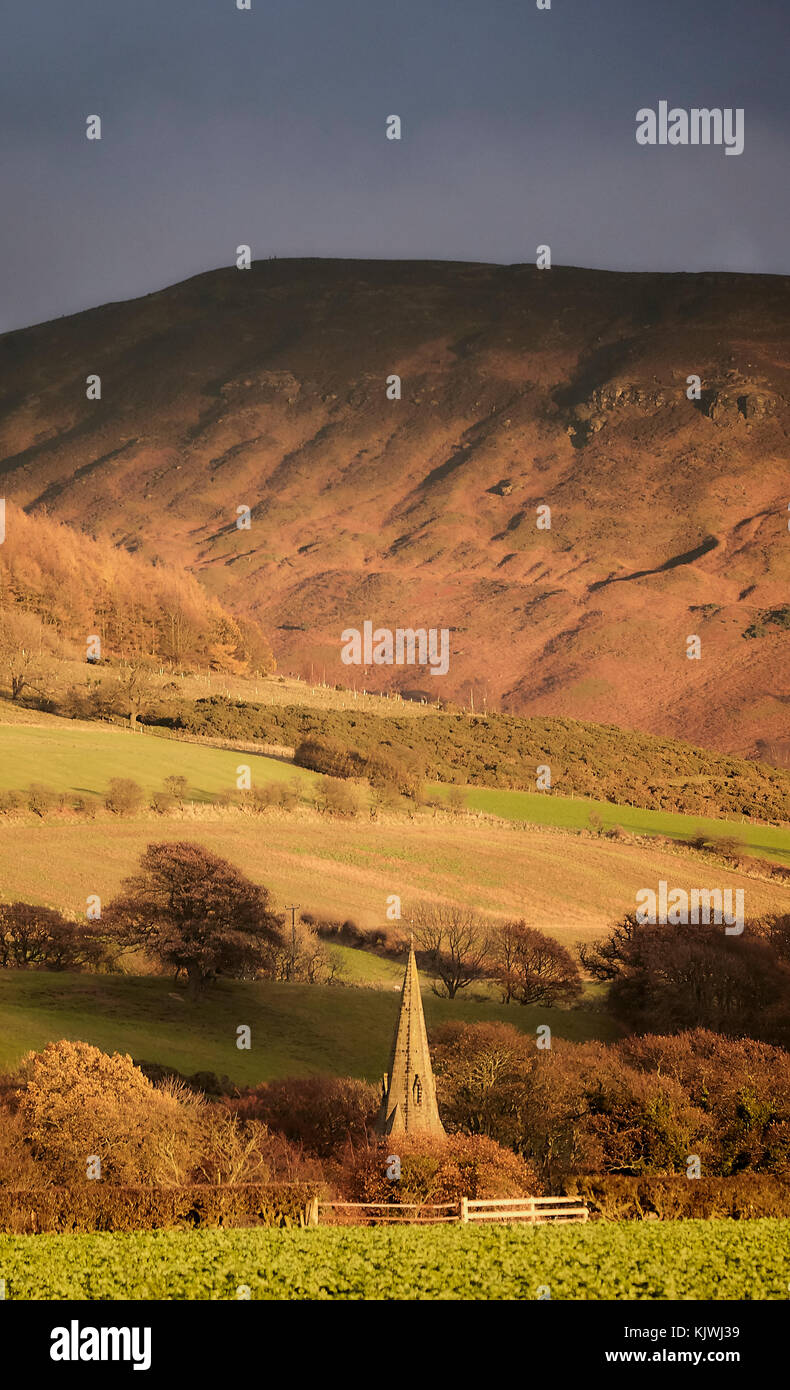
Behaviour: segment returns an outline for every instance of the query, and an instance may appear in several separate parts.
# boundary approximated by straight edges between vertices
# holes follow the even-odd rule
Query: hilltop
[[[557,715],[678,737],[727,752],[785,758],[790,649],[782,617],[790,578],[786,475],[790,388],[790,278],[723,274],[632,274],[455,263],[274,260],[208,273],[139,300],[100,308],[0,337],[0,489],[35,517],[47,513],[163,564],[184,566],[234,613],[254,616],[270,637],[280,669],[307,677],[312,667],[347,685],[350,669],[339,664],[340,631],[369,619],[383,625],[450,628],[451,670],[441,681],[403,667],[354,670],[361,687],[441,686],[441,696],[527,715]],[[702,637],[702,661],[685,659],[689,634]],[[101,375],[102,400],[86,399],[87,375]],[[685,396],[690,372],[702,378],[701,400]],[[551,530],[537,530],[536,508],[551,506]],[[402,399],[387,400],[386,381],[401,377]],[[250,530],[236,529],[238,507],[250,507]]]

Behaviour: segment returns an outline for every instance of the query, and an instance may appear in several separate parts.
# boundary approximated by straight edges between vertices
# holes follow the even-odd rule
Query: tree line
[[[6,504],[6,537],[0,549],[0,679],[13,700],[46,698],[58,683],[57,662],[64,658],[88,659],[88,639],[99,637],[98,659],[122,659],[132,664],[149,661],[166,662],[181,670],[204,666],[234,674],[273,671],[275,662],[267,639],[254,620],[231,615],[186,571],[169,563],[155,562],[79,532],[39,511],[30,516],[10,502]]]
[[[633,913],[626,914],[600,940],[580,944],[576,955],[523,919],[498,920],[459,904],[419,900],[407,908],[391,939],[380,933],[366,944],[401,958],[410,936],[421,968],[431,977],[434,991],[451,999],[475,985],[493,986],[503,1003],[564,1008],[580,1000],[583,973],[608,985],[607,1011],[631,1033],[671,1033],[702,1027],[729,1037],[750,1037],[790,1048],[790,914],[768,914],[747,922],[741,935],[728,936],[720,927],[640,924]],[[122,951],[142,951],[177,976],[182,975],[193,998],[216,978],[335,981],[339,973],[321,939],[327,928],[308,913],[288,932],[267,888],[252,881],[233,864],[193,842],[161,842],[148,845],[137,868],[96,922],[72,922],[53,909],[20,902],[0,904],[0,966],[7,968],[109,969]]]

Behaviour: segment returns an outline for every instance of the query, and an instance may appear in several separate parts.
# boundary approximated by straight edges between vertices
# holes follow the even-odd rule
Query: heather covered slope
[[[788,599],[787,467],[790,384],[790,278],[768,276],[631,274],[454,263],[277,260],[205,274],[161,292],[7,335],[0,340],[0,491],[36,514],[42,510],[150,556],[185,564],[234,611],[254,613],[270,635],[281,669],[349,679],[338,658],[342,628],[362,625],[451,627],[451,672],[441,680],[388,666],[358,672],[360,685],[441,686],[441,695],[527,714],[556,714],[622,725],[734,752],[783,754],[788,729],[790,645],[780,614]],[[702,660],[687,661],[684,646],[690,633],[702,637]],[[384,384],[392,372],[402,377],[402,400],[388,401]],[[85,377],[101,374],[102,401],[86,400]],[[689,373],[702,377],[702,401],[685,398]],[[536,507],[552,506],[551,531],[536,529]],[[252,508],[251,530],[234,525],[239,505]]]

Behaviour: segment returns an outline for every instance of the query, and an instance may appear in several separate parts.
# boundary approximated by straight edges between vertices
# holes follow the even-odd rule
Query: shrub
[[[223,1185],[194,1185],[164,1188],[87,1184],[77,1187],[22,1188],[15,1190],[0,1188],[0,1231],[14,1233],[121,1231],[250,1225],[289,1226],[302,1225],[306,1204],[322,1190],[318,1181],[291,1183],[270,1183]]]
[[[140,785],[131,779],[123,778],[111,778],[105,800],[105,805],[107,809],[119,815],[132,815],[142,807],[144,800],[144,793]]]
[[[31,784],[26,795],[27,809],[43,818],[47,812],[53,810],[58,803],[57,796],[52,790],[38,784]]]
[[[485,1137],[454,1134],[447,1136],[392,1136],[372,1147],[352,1149],[347,1153],[338,1179],[348,1200],[364,1202],[409,1203],[431,1203],[456,1202],[462,1197],[477,1199],[534,1195],[540,1190],[533,1168],[520,1157]],[[390,1179],[393,1157],[400,1158],[400,1179]]]
[[[181,800],[185,799],[188,789],[188,782],[186,777],[182,775],[172,774],[165,778],[164,784],[165,790],[169,793],[171,797]]]
[[[340,1152],[347,1143],[365,1144],[378,1112],[380,1096],[376,1087],[355,1078],[316,1077],[267,1082],[229,1103],[238,1115],[258,1119],[320,1157],[329,1157]]]
[[[335,778],[365,778],[379,791],[414,796],[420,785],[423,770],[416,755],[407,749],[377,748],[365,752],[353,747],[347,747],[337,742],[310,738],[300,741],[294,752],[294,763]]]
[[[254,808],[259,811],[273,806],[284,810],[292,810],[301,801],[301,788],[295,780],[289,783],[273,782],[260,787],[253,788],[251,795]]]
[[[359,815],[361,808],[361,798],[357,789],[339,780],[327,778],[323,786],[323,809],[325,813],[338,818],[354,818]]]
[[[772,1175],[748,1173],[732,1177],[702,1177],[693,1180],[681,1175],[644,1178],[615,1175],[595,1175],[569,1178],[561,1185],[562,1195],[577,1196],[587,1203],[591,1215],[613,1220],[644,1219],[652,1216],[664,1219],[706,1219],[717,1218],[790,1217],[790,1179]]]
[[[23,1087],[18,1101],[23,1133],[32,1154],[53,1182],[72,1185],[87,1180],[86,1166],[90,1155],[100,1158],[102,1180],[120,1183],[178,1183],[187,1175],[195,1134],[194,1116],[188,1108],[152,1086],[128,1056],[107,1055],[87,1043],[62,1041],[50,1043],[40,1054],[28,1054],[23,1063]]]
[[[307,739],[300,742],[294,751],[294,761],[296,765],[336,778],[345,778],[363,775],[364,759],[356,750],[349,750],[340,745],[316,739]]]

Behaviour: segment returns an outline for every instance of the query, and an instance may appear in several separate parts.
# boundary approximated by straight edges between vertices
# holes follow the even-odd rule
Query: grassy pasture
[[[687,842],[701,832],[713,839],[736,838],[749,854],[790,865],[790,826],[774,826],[646,809],[580,798],[570,798],[542,793],[469,786],[463,789],[466,806],[470,809],[498,816],[511,821],[565,828],[590,829],[590,814],[599,816],[603,830],[615,826],[637,835],[660,835]],[[451,789],[445,784],[431,784],[431,793],[446,799]]]
[[[339,821],[306,809],[250,816],[209,806],[198,806],[184,814],[120,819],[102,811],[93,822],[52,817],[0,824],[0,894],[84,914],[89,893],[108,903],[149,842],[167,840],[195,840],[241,867],[251,878],[270,887],[278,903],[293,902],[305,910],[356,921],[365,928],[384,925],[387,895],[400,894],[405,914],[411,902],[424,897],[464,902],[493,915],[522,916],[568,945],[604,931],[611,922],[634,906],[636,891],[664,879],[676,887],[709,886],[744,888],[747,916],[769,911],[790,911],[790,887],[758,880],[662,845],[619,843],[550,829],[422,813],[415,816]]]
[[[324,1073],[377,1080],[387,1067],[398,1004],[397,991],[263,982],[221,982],[194,1005],[165,978],[149,976],[104,976],[65,973],[0,971],[0,1070],[13,1069],[23,1054],[61,1038],[89,1042],[107,1052],[127,1053],[137,1060],[160,1062],[187,1074],[206,1069],[245,1085],[276,1078]],[[539,1023],[549,1023],[555,1036],[578,1040],[614,1037],[614,1027],[605,1014],[582,1009],[562,1010],[438,998],[426,987],[423,1000],[429,1029],[451,1020],[508,1022],[533,1035]],[[252,1027],[252,1047],[249,1051],[236,1048],[236,1029],[241,1022]]]
[[[786,1300],[790,1261],[790,1220],[759,1219],[595,1224],[529,1228],[515,1225],[484,1229],[465,1227],[348,1228],[169,1231],[0,1237],[0,1263],[10,1300],[125,1299],[234,1300],[245,1285],[254,1300],[535,1300],[548,1285],[552,1300]]]
[[[162,789],[165,778],[172,774],[187,777],[190,800],[206,802],[236,788],[236,768],[241,764],[250,765],[252,785],[297,781],[306,795],[320,779],[319,775],[279,759],[245,751],[239,752],[174,740],[113,726],[59,720],[56,724],[36,725],[20,724],[0,725],[0,790],[23,789],[36,782],[58,792],[102,796],[112,777],[134,778],[148,793]]]

